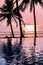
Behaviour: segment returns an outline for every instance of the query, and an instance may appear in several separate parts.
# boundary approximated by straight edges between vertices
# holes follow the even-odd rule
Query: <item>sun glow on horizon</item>
[[[25,31],[29,32],[33,31],[34,33],[34,25],[26,25],[25,27]]]
[[[34,25],[27,25],[23,26],[23,31],[28,32],[34,32]],[[40,25],[36,25],[37,32],[38,31],[40,31]]]
[[[30,31],[34,32],[34,25],[25,25],[25,27],[23,27],[23,30],[26,32],[32,32]]]

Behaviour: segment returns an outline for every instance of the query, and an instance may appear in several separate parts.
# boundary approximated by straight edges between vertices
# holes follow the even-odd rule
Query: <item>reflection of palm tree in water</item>
[[[13,39],[9,38],[7,40],[7,47],[5,44],[3,47],[3,52],[4,56],[2,56],[6,59],[7,65],[14,64],[19,65],[23,64],[24,65],[28,65],[27,59],[25,55],[25,54],[22,49],[22,46],[19,41],[19,44],[18,41],[14,43],[16,45],[12,46],[11,41]]]
[[[5,44],[3,47],[4,58],[5,58],[7,63],[10,63],[12,62],[13,58],[13,52],[11,42],[11,38],[8,38],[7,41],[7,47]],[[9,65],[10,64],[8,64],[8,65]]]
[[[17,23],[16,19],[19,19],[19,15],[20,17],[20,23],[22,21],[23,22],[22,18],[21,20],[22,17],[20,13],[18,15],[18,11],[16,7],[15,9],[14,6],[13,0],[6,0],[5,3],[6,4],[1,7],[0,8],[1,13],[0,14],[0,21],[1,21],[7,18],[7,25],[10,25],[12,34],[14,38],[14,34],[11,22],[12,17],[15,21],[17,25]],[[21,26],[21,24],[20,24],[21,36],[23,34]],[[16,2],[15,1],[15,3],[16,3]]]

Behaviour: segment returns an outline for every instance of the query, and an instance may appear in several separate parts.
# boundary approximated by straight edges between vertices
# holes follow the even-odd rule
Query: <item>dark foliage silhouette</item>
[[[37,6],[38,2],[42,7],[43,5],[43,4],[42,0],[31,0],[30,9],[31,12],[32,10],[36,3]]]
[[[28,5],[29,4],[29,0],[23,0],[20,5],[19,8],[20,10],[24,12],[24,11]]]
[[[21,35],[23,34],[21,25],[21,21],[24,22],[22,19],[22,17],[20,13],[18,15],[18,9],[13,7],[15,6],[14,5],[13,0],[5,0],[5,4],[1,7],[0,8],[1,13],[0,14],[0,22],[5,19],[7,18],[7,25],[10,25],[11,29],[12,35],[14,38],[14,34],[11,21],[13,17],[14,21],[15,19],[16,25],[18,25],[16,19],[18,19],[19,21],[19,16],[20,16],[20,20],[19,23],[20,21],[20,25]],[[15,2],[16,4],[16,1]],[[17,1],[17,3],[18,3],[18,2]]]

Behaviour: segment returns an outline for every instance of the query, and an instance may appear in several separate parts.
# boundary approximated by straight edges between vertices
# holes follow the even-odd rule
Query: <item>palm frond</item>
[[[10,24],[10,20],[8,18],[7,20],[7,26],[11,25]]]
[[[0,20],[0,22],[5,19],[5,17],[1,17]]]
[[[31,0],[30,7],[30,13],[32,10],[35,3],[37,5],[38,2],[43,8],[43,4],[42,0]]]
[[[33,7],[33,1],[31,1],[30,4],[30,13],[32,11]]]
[[[13,19],[15,20],[16,26],[17,28],[18,24],[16,20],[13,15]]]
[[[0,10],[1,12],[5,10],[4,9],[0,7]]]
[[[36,1],[40,3],[39,4],[43,7],[43,3],[42,0],[40,0]]]
[[[13,14],[17,16],[19,16],[20,16],[21,19],[22,17],[22,16],[19,12],[19,15],[18,14],[17,8],[16,7],[13,11]]]
[[[24,11],[29,3],[29,0],[23,0],[20,5],[19,8],[21,11]]]

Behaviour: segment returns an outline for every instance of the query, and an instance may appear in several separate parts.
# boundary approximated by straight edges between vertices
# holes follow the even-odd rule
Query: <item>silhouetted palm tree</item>
[[[38,3],[43,6],[42,0],[31,0],[30,5],[30,12],[33,10],[34,22],[34,47],[36,44],[36,35],[37,37],[36,32],[36,19],[35,8],[35,3],[37,6],[37,2]]]
[[[34,22],[34,47],[36,44],[36,21],[35,10],[35,0],[31,0],[30,5],[30,12],[33,10]]]
[[[30,3],[30,11],[31,13],[33,9],[34,22],[34,47],[36,44],[36,19],[35,8],[35,4],[39,3],[39,4],[43,6],[43,4],[42,0],[23,0],[20,5],[19,8],[22,12],[23,11],[25,10],[27,5]]]
[[[28,0],[23,0],[20,5],[20,7],[19,5],[20,10],[24,11],[26,7],[26,4],[27,6],[30,2],[30,10],[31,12],[33,8],[33,12],[34,20],[34,45],[36,45],[36,21],[35,10],[35,2],[34,4],[35,0],[30,0],[32,1]]]
[[[36,42],[36,19],[35,12],[35,8],[34,4],[35,6],[34,1],[36,0],[31,0],[31,3],[30,2],[30,0],[23,0],[20,6],[18,7],[23,11],[24,11],[26,7],[26,5],[28,5],[30,3],[30,10],[31,12],[33,8],[33,12],[34,20],[34,32],[35,30],[34,35],[34,46]]]
[[[21,21],[20,10],[19,12],[18,0],[16,0],[16,5],[18,16],[19,21],[20,29],[21,36],[19,37],[24,37],[22,30]]]
[[[34,22],[34,52],[35,54],[35,50],[36,40],[37,35],[36,28],[36,19],[35,8],[35,3],[37,6],[37,2],[38,3],[43,6],[43,4],[41,0],[31,0],[30,5],[30,12],[33,10]],[[34,58],[35,59],[35,55]],[[35,61],[36,60],[34,60],[34,61]],[[35,64],[35,63],[34,62],[34,64]]]
[[[3,19],[7,18],[7,25],[11,24],[10,25],[11,29],[13,37],[14,37],[13,28],[12,27],[11,20],[12,14],[13,4],[13,0],[6,0],[5,3],[6,4],[1,7],[3,8],[0,8],[1,13],[0,16],[0,21],[5,20]]]
[[[22,21],[23,22],[22,18],[21,20],[22,17],[20,13],[18,14],[18,12],[17,8],[14,8],[14,5],[13,0],[5,0],[5,4],[1,7],[0,8],[1,13],[0,14],[0,21],[1,21],[7,18],[7,25],[10,25],[12,34],[14,38],[14,34],[11,22],[12,17],[14,19],[17,25],[18,25],[16,19],[19,19],[19,17],[17,16],[20,16],[20,22]],[[22,33],[21,23],[20,25],[21,35]],[[15,2],[16,2],[16,1],[15,0]]]

